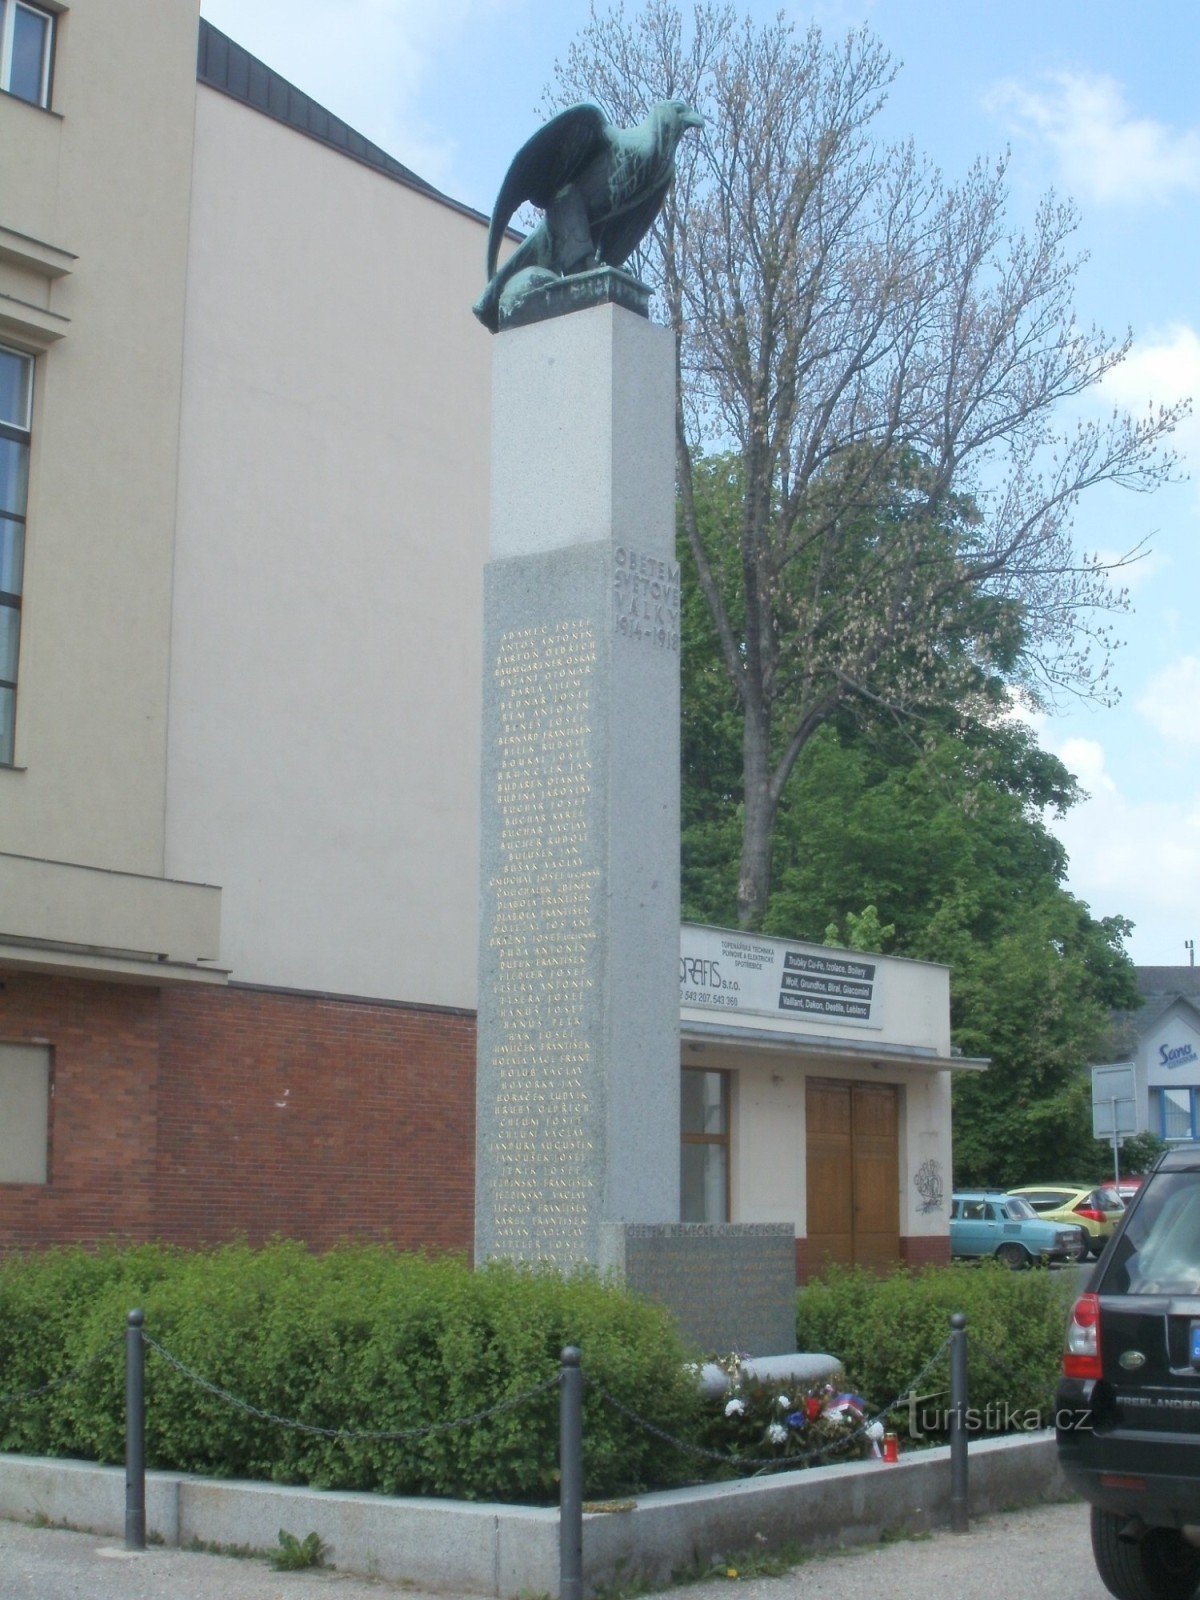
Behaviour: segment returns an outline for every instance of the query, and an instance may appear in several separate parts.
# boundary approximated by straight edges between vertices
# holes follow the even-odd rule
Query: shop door
[[[846,1083],[809,1079],[806,1092],[808,1257],[809,1271],[817,1271],[825,1261],[888,1270],[899,1261],[899,1201],[898,1090],[892,1085]]]

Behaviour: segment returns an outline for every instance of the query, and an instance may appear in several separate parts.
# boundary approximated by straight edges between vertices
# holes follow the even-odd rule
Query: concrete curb
[[[339,1569],[435,1589],[497,1597],[558,1593],[558,1510],[335,1492],[155,1472],[147,1474],[147,1531],[165,1543],[274,1548],[281,1528],[301,1538],[314,1529],[331,1548],[331,1560]],[[907,1455],[893,1466],[870,1460],[640,1496],[613,1511],[584,1514],[584,1569],[589,1587],[638,1577],[660,1584],[682,1567],[751,1548],[765,1550],[790,1542],[815,1549],[875,1542],[888,1532],[920,1532],[950,1520],[950,1451],[944,1447]],[[37,1518],[107,1535],[124,1536],[124,1469],[75,1461],[0,1455],[0,1518],[22,1521]],[[1066,1496],[1052,1432],[973,1442],[970,1452],[970,1505],[975,1516]]]

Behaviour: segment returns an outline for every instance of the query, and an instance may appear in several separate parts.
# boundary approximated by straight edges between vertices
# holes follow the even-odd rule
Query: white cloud
[[[430,74],[473,17],[493,0],[341,0],[335,8],[317,0],[200,0],[205,18],[361,133],[434,184],[444,181],[454,156],[454,141],[435,131],[417,110],[417,99]]]
[[[1200,192],[1200,129],[1174,129],[1152,118],[1138,116],[1129,108],[1120,84],[1108,76],[1067,71],[1048,74],[1036,88],[1009,79],[995,86],[985,101],[988,110],[1003,117],[1014,135],[1042,142],[1051,149],[1068,189],[1103,202],[1163,202],[1175,194]]]
[[[1152,332],[1135,341],[1126,359],[1106,376],[1103,387],[1105,395],[1132,409],[1142,409],[1151,400],[1156,404],[1173,402],[1200,394],[1200,335],[1187,323],[1171,323],[1164,329]]]
[[[1106,375],[1095,394],[1096,401],[1113,405],[1141,417],[1150,407],[1169,406],[1193,400],[1191,412],[1178,425],[1167,443],[1180,457],[1183,471],[1196,480],[1200,475],[1200,334],[1187,323],[1177,322],[1136,339],[1126,359]],[[1131,584],[1152,575],[1153,570],[1139,574],[1134,568],[1121,580]]]
[[[1152,547],[1130,561],[1126,561],[1126,552],[1114,548],[1097,550],[1096,557],[1102,565],[1113,567],[1112,580],[1115,585],[1132,591],[1147,583],[1172,565],[1172,557]]]
[[[1098,741],[1070,736],[1056,744],[1053,738],[1041,740],[1077,775],[1089,798],[1049,825],[1063,843],[1069,855],[1069,888],[1089,905],[1095,917],[1120,914],[1134,922],[1135,931],[1127,946],[1134,960],[1142,964],[1180,964],[1186,959],[1182,940],[1199,934],[1195,889],[1200,880],[1200,793],[1181,795],[1166,793],[1162,799],[1135,802],[1123,794],[1108,770],[1105,750]]]
[[[1200,751],[1200,656],[1185,655],[1158,673],[1147,685],[1146,692],[1136,703],[1137,710],[1146,717],[1168,743],[1182,750]]]
[[[1106,770],[1106,759],[1103,747],[1098,741],[1077,737],[1069,737],[1060,744],[1056,752],[1060,758],[1075,775],[1084,789],[1094,798],[1099,795],[1114,797],[1118,794],[1116,786]]]

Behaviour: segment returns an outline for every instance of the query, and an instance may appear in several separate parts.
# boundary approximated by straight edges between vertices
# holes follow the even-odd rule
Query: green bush
[[[674,1437],[755,1458],[776,1452],[786,1465],[824,1439],[823,1423],[770,1445],[779,1396],[755,1397],[740,1418],[703,1402],[668,1314],[586,1273],[569,1276],[497,1264],[474,1274],[459,1260],[402,1255],[383,1247],[347,1247],[316,1257],[296,1243],[278,1242],[261,1250],[238,1245],[197,1253],[155,1246],[13,1255],[0,1262],[0,1450],[120,1462],[124,1451],[123,1330],[130,1307],[145,1313],[148,1465],[162,1469],[388,1493],[545,1502],[557,1496],[558,1366],[562,1346],[576,1343],[584,1354],[585,1492],[598,1499],[696,1477],[698,1461],[630,1421],[600,1390]],[[862,1271],[834,1270],[798,1295],[798,1347],[832,1352],[844,1363],[846,1388],[862,1396],[871,1414],[906,1391],[946,1338],[952,1310],[968,1314],[971,1407],[981,1414],[1049,1412],[1067,1308],[1060,1284],[1047,1273],[1013,1273],[985,1264],[876,1278]],[[420,1428],[485,1412],[544,1383],[547,1390],[471,1425],[401,1440],[344,1440],[282,1427],[274,1418],[295,1419],[316,1428],[368,1433]],[[949,1387],[945,1358],[918,1386],[924,1396]],[[234,1408],[191,1374],[242,1399],[252,1410]],[[903,1433],[908,1413],[902,1404],[893,1421]],[[18,1403],[2,1397],[41,1389]]]
[[[864,1396],[873,1412],[908,1393],[922,1370],[948,1337],[950,1314],[960,1311],[968,1318],[968,1405],[978,1415],[980,1432],[996,1432],[1030,1425],[1032,1412],[1049,1422],[1061,1354],[1067,1308],[1059,1282],[1047,1272],[1014,1272],[987,1261],[976,1266],[952,1266],[879,1277],[860,1269],[833,1269],[798,1293],[798,1348],[835,1354],[844,1364],[847,1386]],[[948,1356],[916,1385],[919,1395],[941,1395],[928,1409],[945,1408],[949,1383]],[[899,1431],[904,1431],[909,1412],[905,1400],[893,1415]]]
[[[606,1404],[597,1383],[646,1420],[679,1436],[694,1437],[700,1402],[668,1314],[584,1272],[569,1276],[496,1264],[474,1274],[458,1259],[402,1255],[384,1247],[347,1247],[316,1257],[294,1242],[254,1250],[242,1244],[196,1253],[157,1247],[12,1256],[0,1264],[0,1396],[56,1384],[33,1400],[0,1405],[0,1449],[116,1462],[124,1458],[123,1329],[129,1308],[144,1309],[146,1335],[183,1366],[268,1416],[233,1408],[151,1348],[147,1352],[147,1460],[150,1467],[317,1486],[483,1499],[550,1500],[557,1495],[557,1389],[468,1426],[399,1441],[342,1441],[283,1427],[269,1418],[282,1417],[325,1429],[373,1432],[417,1428],[486,1411],[556,1377],[562,1346],[578,1344],[591,1385],[585,1389],[585,1483],[588,1494],[601,1497],[681,1480],[687,1459]]]

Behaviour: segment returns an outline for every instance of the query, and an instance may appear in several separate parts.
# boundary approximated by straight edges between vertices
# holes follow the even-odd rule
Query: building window
[[[1193,1140],[1197,1138],[1196,1089],[1187,1087],[1150,1089],[1151,1113],[1151,1124],[1164,1140]]]
[[[729,1074],[725,1071],[682,1069],[681,1221],[687,1222],[723,1223],[729,1221]]]
[[[16,694],[20,637],[33,361],[28,356],[0,347],[0,765],[13,765],[14,754]]]
[[[45,1046],[0,1044],[0,1183],[45,1184],[48,1180],[48,1155],[51,1051]]]
[[[45,107],[49,105],[54,26],[52,15],[21,0],[0,0],[0,89],[33,104]]]

